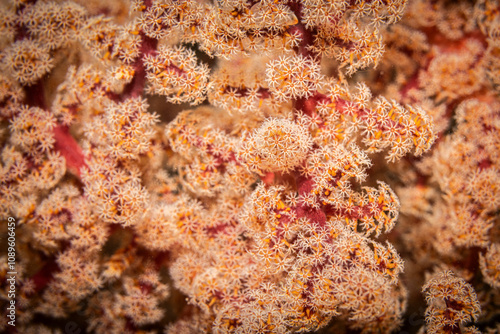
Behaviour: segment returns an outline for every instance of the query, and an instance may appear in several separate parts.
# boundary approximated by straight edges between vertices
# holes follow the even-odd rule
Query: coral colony
[[[169,0],[77,1],[7,0],[0,4],[0,98],[1,332],[12,333],[352,333],[500,333],[500,4],[496,1],[370,0]]]

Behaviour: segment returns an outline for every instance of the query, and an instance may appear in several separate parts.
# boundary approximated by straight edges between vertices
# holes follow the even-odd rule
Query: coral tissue
[[[7,246],[0,250],[0,331],[11,333],[67,333],[69,329],[89,333],[391,333],[498,333],[500,273],[500,4],[496,1],[366,0],[185,0],[75,1],[11,0],[0,3],[0,208],[2,240],[8,234],[7,221],[16,221],[16,327],[8,323],[9,284]]]

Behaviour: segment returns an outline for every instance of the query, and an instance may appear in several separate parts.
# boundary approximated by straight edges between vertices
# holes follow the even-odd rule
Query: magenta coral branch
[[[64,126],[58,125],[53,129],[55,142],[54,145],[54,149],[58,152],[65,158],[66,164],[69,170],[76,175],[80,177],[81,168],[86,167],[85,158],[83,153],[80,147],[76,141],[71,135],[68,128]]]

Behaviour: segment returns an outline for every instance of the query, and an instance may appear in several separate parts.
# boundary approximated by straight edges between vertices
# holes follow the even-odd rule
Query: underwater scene
[[[500,1],[493,0],[75,0],[0,0],[0,333],[39,334],[106,334],[299,333],[500,334]]]

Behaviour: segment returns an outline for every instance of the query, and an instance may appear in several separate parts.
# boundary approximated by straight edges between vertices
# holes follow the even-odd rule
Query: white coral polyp
[[[312,139],[307,130],[303,127],[290,120],[273,118],[265,121],[252,135],[249,140],[245,143],[240,151],[240,155],[249,165],[252,170],[265,172],[274,171],[288,172],[292,170],[300,164],[305,158],[312,145]]]

